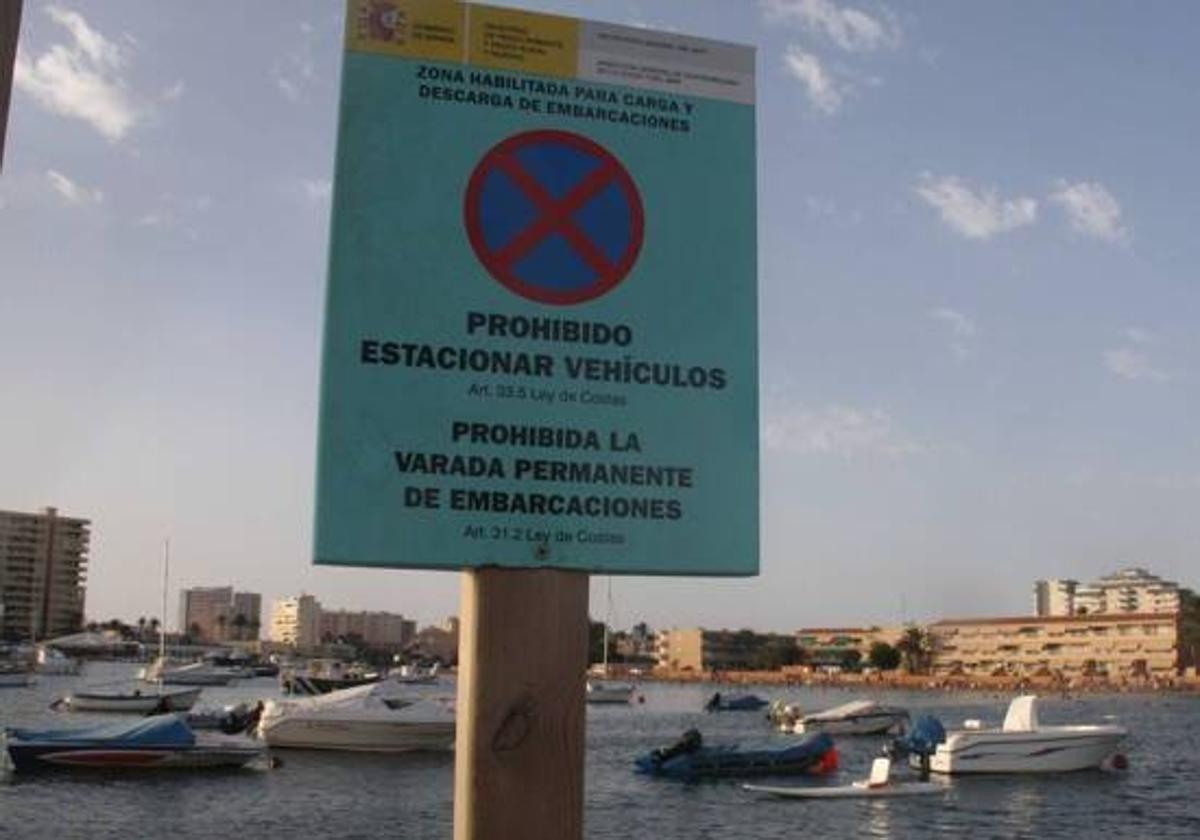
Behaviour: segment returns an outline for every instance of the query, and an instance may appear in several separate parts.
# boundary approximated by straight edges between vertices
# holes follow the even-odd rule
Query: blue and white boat
[[[180,715],[169,714],[144,718],[132,724],[110,724],[68,729],[44,729],[6,728],[4,732],[6,749],[16,772],[28,772],[73,769],[193,769],[243,766],[264,753],[265,747],[247,739],[210,736],[199,739]]]
[[[838,756],[831,737],[824,733],[808,736],[798,744],[782,749],[743,750],[734,745],[704,746],[701,734],[693,729],[685,733],[677,743],[669,747],[655,750],[635,759],[635,772],[689,781],[714,778],[787,775],[823,775],[837,770]]]

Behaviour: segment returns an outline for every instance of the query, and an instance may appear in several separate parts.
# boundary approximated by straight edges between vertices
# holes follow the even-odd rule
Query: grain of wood
[[[585,686],[588,645],[588,576],[583,573],[546,570],[485,569],[462,573],[455,791],[455,840],[576,840],[583,837]]]

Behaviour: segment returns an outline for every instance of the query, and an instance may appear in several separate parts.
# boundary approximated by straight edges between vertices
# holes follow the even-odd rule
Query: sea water
[[[600,839],[863,837],[1200,838],[1200,697],[1193,695],[1096,695],[1044,698],[1039,712],[1045,724],[1118,722],[1131,732],[1121,749],[1129,758],[1129,769],[1039,776],[954,777],[944,795],[868,800],[773,800],[743,791],[736,780],[686,784],[634,775],[634,756],[674,741],[686,728],[699,728],[708,743],[736,743],[745,746],[786,746],[797,738],[774,732],[762,711],[706,714],[701,709],[713,686],[645,683],[638,688],[645,702],[587,709],[586,837]],[[281,765],[235,771],[0,775],[0,837],[104,840],[216,838],[449,838],[452,832],[453,754],[386,755],[280,750]],[[72,688],[130,680],[136,667],[119,663],[91,663],[82,677],[42,677],[29,689],[0,689],[0,724],[71,726],[114,717],[53,713],[47,704]],[[969,717],[998,725],[1010,698],[998,695],[883,692],[877,699],[938,716],[951,728]],[[855,691],[770,686],[745,689],[816,711],[863,695]],[[866,776],[883,739],[839,737],[840,783]],[[277,680],[261,678],[203,690],[200,707],[280,696]],[[412,689],[427,694],[452,694],[454,681],[447,676],[439,686]],[[772,783],[805,784],[805,780],[784,779]]]

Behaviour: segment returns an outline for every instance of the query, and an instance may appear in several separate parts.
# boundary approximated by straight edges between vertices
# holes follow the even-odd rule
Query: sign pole
[[[0,4],[0,170],[3,165],[7,120],[13,80],[16,54],[23,0],[3,0]]]
[[[462,573],[454,809],[454,840],[578,840],[583,837],[585,694],[584,688],[588,654],[588,575],[579,571],[481,569]]]

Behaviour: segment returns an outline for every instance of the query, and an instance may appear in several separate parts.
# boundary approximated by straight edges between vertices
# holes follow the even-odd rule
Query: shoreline
[[[1053,677],[975,676],[945,676],[898,673],[862,675],[858,674],[822,674],[800,673],[786,670],[780,671],[673,672],[656,670],[645,675],[644,680],[668,683],[699,683],[717,685],[758,685],[813,688],[910,691],[934,693],[964,693],[969,692],[1002,693],[1030,692],[1050,694],[1151,694],[1158,695],[1181,694],[1189,695],[1200,694],[1200,679],[1180,676],[1142,680],[1095,678],[1079,678],[1067,680]]]

